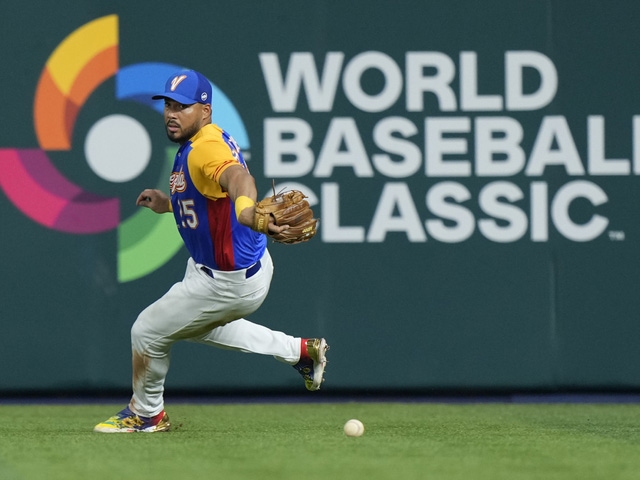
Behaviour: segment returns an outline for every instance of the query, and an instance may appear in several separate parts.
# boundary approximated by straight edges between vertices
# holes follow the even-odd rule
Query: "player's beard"
[[[169,122],[178,126],[179,130],[176,132],[170,132],[168,123],[165,125],[166,129],[166,133],[169,140],[175,143],[184,144],[200,130],[200,126],[196,123],[185,129],[180,125],[178,125],[174,122]]]

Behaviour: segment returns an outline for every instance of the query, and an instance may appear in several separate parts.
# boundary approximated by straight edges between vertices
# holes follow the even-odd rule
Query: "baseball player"
[[[167,293],[140,313],[131,330],[132,351],[133,395],[127,407],[93,429],[98,432],[160,432],[169,430],[170,424],[163,402],[164,383],[169,367],[171,345],[177,341],[186,340],[231,350],[269,355],[292,366],[302,374],[308,391],[318,390],[323,380],[328,346],[324,338],[304,339],[274,331],[244,319],[260,307],[268,293],[273,272],[273,262],[266,247],[268,234],[278,235],[288,229],[289,225],[276,225],[272,218],[256,232],[255,225],[257,190],[238,145],[229,134],[211,122],[211,84],[196,70],[180,71],[167,80],[164,92],[152,98],[164,101],[164,117],[166,132],[170,140],[179,144],[170,181],[170,195],[156,189],[144,189],[137,199],[137,205],[149,208],[159,214],[173,212],[179,232],[190,255],[183,280],[173,285]]]

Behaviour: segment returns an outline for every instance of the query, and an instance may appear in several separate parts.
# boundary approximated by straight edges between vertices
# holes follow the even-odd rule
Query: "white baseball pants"
[[[135,414],[148,417],[158,415],[164,408],[163,396],[165,379],[169,368],[171,345],[177,341],[186,340],[247,353],[255,353],[274,356],[278,360],[291,364],[297,363],[300,357],[301,338],[287,335],[248,321],[243,318],[257,310],[267,296],[273,273],[273,264],[269,252],[265,251],[259,271],[247,279],[245,270],[230,272],[213,271],[213,278],[206,274],[191,257],[188,261],[184,279],[172,286],[167,293],[140,313],[131,331],[133,362],[133,394],[130,407]]]

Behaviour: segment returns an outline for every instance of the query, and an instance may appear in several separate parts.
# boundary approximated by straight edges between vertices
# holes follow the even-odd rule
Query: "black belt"
[[[247,269],[246,268],[245,277],[247,279],[248,279],[255,275],[260,269],[261,267],[261,262],[259,261]],[[214,275],[213,271],[209,268],[205,266],[200,266],[201,270],[205,273],[212,278],[215,278]]]

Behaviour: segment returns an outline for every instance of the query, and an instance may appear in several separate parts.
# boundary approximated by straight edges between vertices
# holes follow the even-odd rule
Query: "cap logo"
[[[206,92],[202,92],[201,96],[201,100],[204,101],[206,101],[208,96]]]
[[[173,79],[171,82],[171,91],[175,91],[175,90],[180,83],[185,79],[188,77],[185,75],[181,75],[173,78]]]

